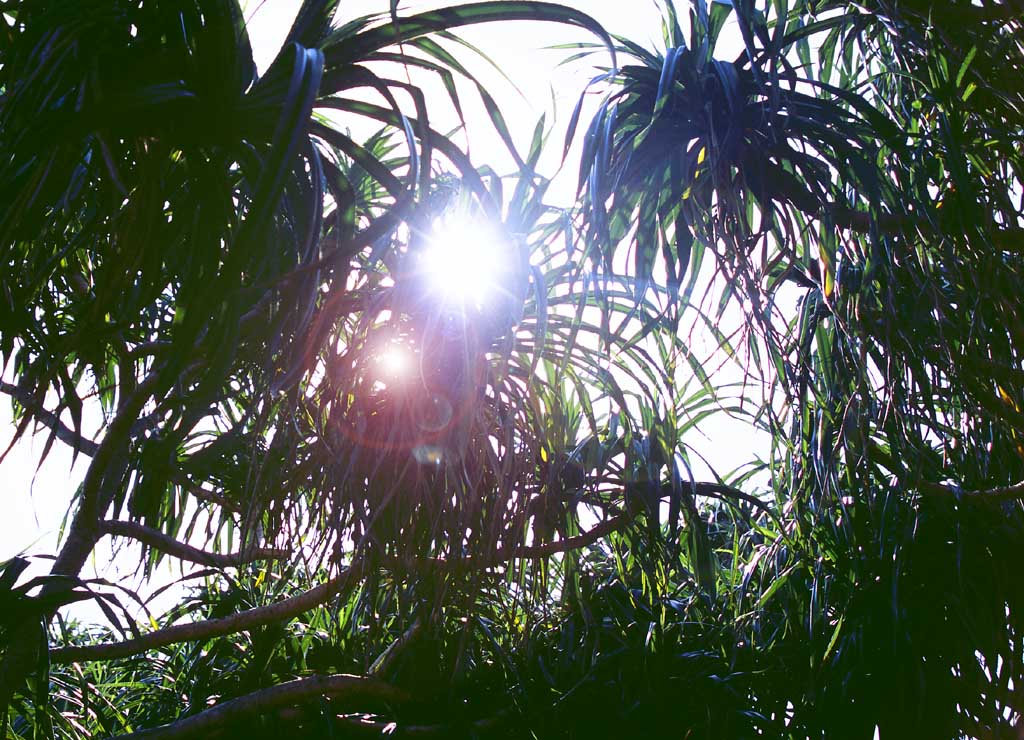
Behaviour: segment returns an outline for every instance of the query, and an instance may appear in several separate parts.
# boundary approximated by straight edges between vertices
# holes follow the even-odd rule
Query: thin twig
[[[52,430],[57,439],[91,457],[95,455],[99,447],[98,443],[82,436],[64,424],[56,414],[46,409],[42,404],[38,403],[31,393],[15,385],[0,381],[0,391],[14,398],[32,414],[33,418]]]

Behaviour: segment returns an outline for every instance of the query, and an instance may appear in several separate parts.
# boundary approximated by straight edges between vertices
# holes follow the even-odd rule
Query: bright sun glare
[[[422,266],[432,290],[444,300],[465,307],[481,308],[491,294],[500,289],[502,273],[507,270],[507,256],[503,238],[498,230],[480,221],[468,218],[459,218],[450,220],[439,219],[434,222],[427,249],[422,256]]]

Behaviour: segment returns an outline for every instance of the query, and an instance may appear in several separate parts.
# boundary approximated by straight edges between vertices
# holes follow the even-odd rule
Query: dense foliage
[[[608,33],[582,11],[540,2],[490,2],[345,20],[336,0],[305,0],[276,60],[259,76],[237,0],[26,0],[0,4],[0,351],[19,428],[90,459],[49,575],[28,580],[23,556],[0,570],[0,712],[14,737],[615,737],[1018,737],[1024,705],[1024,581],[1013,573],[1024,551],[1024,220],[1024,8],[1018,0],[792,0],[666,3],[659,49]],[[551,21],[588,30],[594,42],[566,44],[568,63],[598,67],[566,122],[565,152],[581,152],[577,203],[552,203],[539,164],[551,131],[542,118],[527,152],[517,151],[497,99],[472,74],[481,56],[453,33],[463,26],[512,20]],[[175,608],[137,619],[131,592],[81,575],[103,537],[139,543],[144,573],[169,557],[184,565]],[[474,246],[501,268],[475,298],[437,280],[437,249],[465,223],[484,224]],[[482,105],[517,172],[501,176],[431,124],[441,110],[461,118],[467,94]],[[726,438],[734,468],[715,472],[700,458],[702,431],[721,416],[749,430],[750,450]],[[107,626],[82,625],[65,606],[90,598],[105,611]]]

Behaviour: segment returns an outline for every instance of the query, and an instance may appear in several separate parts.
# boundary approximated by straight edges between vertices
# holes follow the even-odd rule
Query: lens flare
[[[409,378],[414,370],[414,359],[410,350],[404,346],[392,345],[387,347],[377,355],[377,365],[381,380],[388,381],[395,381]]]

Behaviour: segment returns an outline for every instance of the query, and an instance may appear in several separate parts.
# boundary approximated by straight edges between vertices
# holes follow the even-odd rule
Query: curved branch
[[[201,501],[218,506],[228,511],[237,513],[241,511],[241,507],[223,495],[203,488],[200,483],[189,480],[187,476],[176,471],[179,474],[172,474],[171,479],[172,482],[182,487],[188,494]]]
[[[599,523],[587,531],[574,536],[541,545],[521,546],[499,549],[490,559],[489,565],[495,565],[516,558],[539,558],[582,548],[590,545],[602,538],[629,525],[636,516],[623,513]]]
[[[519,557],[528,558],[536,558],[573,550],[588,546],[605,536],[626,526],[634,519],[634,515],[622,513],[596,525],[592,529],[575,536],[542,545],[524,546],[499,549],[492,558],[496,563]],[[737,499],[748,503],[776,519],[768,505],[757,497],[725,484],[705,482],[699,482],[692,484],[683,483],[684,488],[697,496]],[[663,496],[671,494],[671,486],[663,487]]]
[[[611,533],[625,528],[639,515],[639,511],[634,514],[621,512],[586,531],[574,536],[538,545],[522,545],[502,547],[489,556],[476,556],[464,559],[429,558],[408,561],[395,559],[388,564],[393,567],[416,569],[446,567],[468,570],[490,568],[516,558],[541,558],[578,549],[589,546]],[[699,482],[694,484],[684,484],[685,488],[696,496],[737,499],[748,503],[767,514],[778,524],[778,520],[768,504],[754,496],[724,484],[705,482]],[[671,487],[666,484],[662,497],[670,495]]]
[[[721,499],[733,499],[745,502],[769,516],[781,529],[782,525],[776,514],[766,502],[757,497],[725,484],[703,482],[694,484],[692,489],[697,496],[711,497]],[[690,488],[689,484],[683,483],[684,487]]]
[[[179,541],[156,529],[133,522],[108,520],[99,523],[100,533],[132,538],[166,554],[197,564],[216,567],[238,567],[256,560],[287,560],[292,553],[288,550],[272,548],[256,548],[245,554],[241,553],[223,554],[209,552]]]
[[[111,740],[174,740],[178,738],[202,737],[236,720],[294,704],[324,697],[356,707],[371,703],[375,705],[390,705],[408,702],[409,697],[407,693],[375,678],[343,674],[298,679],[247,694],[214,706],[202,712],[170,724],[117,737]]]
[[[363,565],[353,565],[341,574],[314,588],[278,602],[240,612],[226,617],[170,626],[150,632],[139,637],[119,642],[54,648],[50,650],[50,663],[65,664],[80,661],[106,660],[127,657],[149,650],[187,641],[201,640],[240,632],[265,625],[284,621],[323,604],[334,596],[344,591],[363,574]]]

